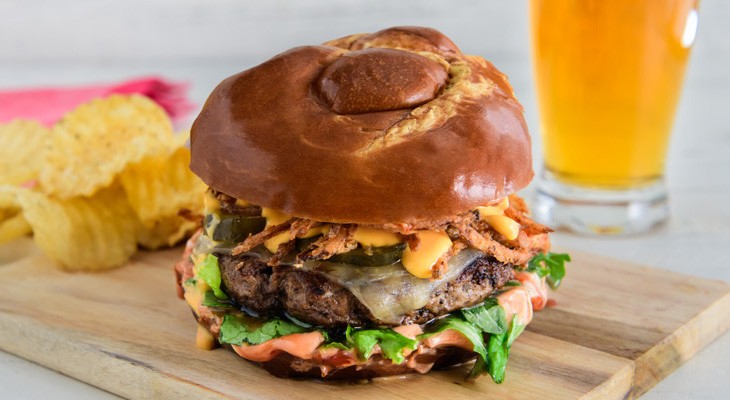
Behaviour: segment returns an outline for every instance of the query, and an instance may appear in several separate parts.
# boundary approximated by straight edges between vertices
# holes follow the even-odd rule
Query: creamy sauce
[[[393,328],[394,331],[402,335],[411,339],[415,339],[419,335],[423,333],[421,326],[416,324],[410,325],[403,325]]]
[[[533,310],[537,311],[541,310],[546,306],[548,299],[548,288],[544,279],[542,279],[536,274],[522,271],[515,273],[515,279],[521,282],[528,292],[531,300]]]
[[[232,346],[235,352],[242,357],[249,360],[263,362],[271,360],[280,352],[285,352],[302,359],[311,359],[319,346],[324,342],[324,338],[320,332],[310,332],[306,333],[300,333],[284,336],[270,340],[257,345],[250,345]]]
[[[461,333],[452,329],[447,329],[434,335],[423,341],[423,346],[430,348],[435,348],[448,346],[459,347],[471,351],[473,350],[473,343]]]
[[[503,307],[505,311],[505,316],[508,323],[511,323],[516,314],[518,322],[525,325],[531,321],[533,314],[533,310],[530,297],[527,290],[523,286],[519,286],[510,289],[498,296],[497,298],[499,305]]]

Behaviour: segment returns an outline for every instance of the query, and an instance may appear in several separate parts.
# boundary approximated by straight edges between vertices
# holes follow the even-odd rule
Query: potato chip
[[[50,136],[50,130],[37,122],[24,120],[15,120],[6,124],[0,124],[0,185],[19,185],[38,178],[39,173],[43,160],[41,156],[44,143]]]
[[[7,199],[12,199],[16,207],[20,207],[25,218],[32,228],[35,242],[47,256],[68,270],[97,270],[118,266],[127,261],[137,248],[136,241],[139,230],[139,224],[133,211],[127,203],[125,195],[119,186],[114,186],[97,192],[93,197],[77,197],[66,200],[60,200],[23,188],[6,186],[0,188],[0,198],[4,198],[4,204],[8,203]]]
[[[14,196],[4,195],[0,194],[0,244],[4,243],[31,233],[31,227],[25,219],[20,208],[16,203]]]
[[[148,157],[137,163],[131,164],[119,176],[130,204],[145,228],[139,242],[147,248],[157,248],[163,245],[173,245],[197,228],[198,223],[191,222],[177,215],[182,210],[187,210],[195,214],[202,215],[205,186],[200,179],[189,170],[190,151],[183,146],[188,135],[181,135],[176,138],[174,152],[169,156]]]
[[[147,249],[153,250],[168,246],[172,246],[183,240],[200,227],[200,221],[192,221],[180,216],[170,216],[157,219],[154,225],[150,227],[146,226],[142,226],[138,237],[138,243],[143,247]]]
[[[30,121],[15,121],[0,128],[0,242],[8,241],[31,232],[37,245],[44,253],[68,270],[92,270],[109,268],[120,265],[129,259],[139,245],[151,249],[174,245],[196,230],[200,224],[193,216],[202,215],[204,184],[189,170],[190,152],[184,145],[190,134],[174,135],[168,116],[158,105],[145,97],[115,95],[83,104],[67,114],[51,130]]]
[[[170,119],[162,108],[148,98],[138,95],[125,96],[121,95],[113,95],[107,98],[94,100],[78,107],[64,116],[53,128],[44,153],[45,161],[40,173],[40,184],[43,191],[61,199],[66,199],[76,196],[90,196],[99,189],[110,185],[118,174],[130,163],[137,162],[146,157],[162,155],[168,151],[173,135]]]

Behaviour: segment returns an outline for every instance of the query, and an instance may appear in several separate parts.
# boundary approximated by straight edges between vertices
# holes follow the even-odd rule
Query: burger
[[[549,228],[530,220],[525,202],[515,194],[533,178],[530,139],[521,108],[505,76],[483,58],[465,55],[443,33],[424,27],[395,27],[374,33],[352,35],[318,45],[293,48],[257,66],[227,78],[214,89],[191,128],[191,168],[208,186],[201,229],[188,242],[183,258],[175,266],[179,293],[189,304],[198,323],[197,346],[210,349],[220,344],[280,377],[330,379],[362,379],[418,372],[470,363],[469,379],[488,373],[496,383],[502,381],[510,348],[536,311],[547,305],[547,285],[557,286],[563,276],[567,255],[549,253]]]

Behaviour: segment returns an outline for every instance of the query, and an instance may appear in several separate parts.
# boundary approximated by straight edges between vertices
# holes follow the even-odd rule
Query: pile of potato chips
[[[204,185],[189,169],[190,152],[185,146],[188,133],[174,134],[170,119],[162,108],[146,97],[114,95],[107,98],[93,100],[68,113],[50,129],[32,121],[17,120],[0,126],[0,244],[30,233],[44,253],[66,269],[81,270],[98,270],[121,265],[133,255],[139,245],[151,249],[172,245],[182,240],[200,225],[196,216],[202,215]]]

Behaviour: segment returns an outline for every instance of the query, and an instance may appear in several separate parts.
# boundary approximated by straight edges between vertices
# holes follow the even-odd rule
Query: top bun
[[[317,46],[295,47],[258,66],[229,77],[216,87],[191,128],[192,170],[210,187],[235,197],[296,216],[320,221],[363,224],[404,223],[449,217],[517,191],[527,185],[532,178],[531,144],[522,110],[505,75],[481,57],[464,55],[452,41],[434,29],[418,27],[396,27],[369,34],[352,35]]]

